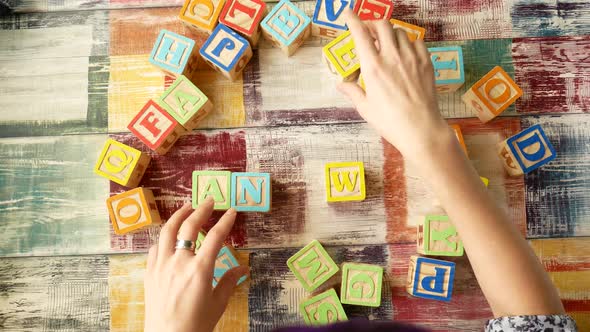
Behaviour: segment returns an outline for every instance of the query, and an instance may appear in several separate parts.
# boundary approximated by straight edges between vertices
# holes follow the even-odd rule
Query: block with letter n
[[[157,207],[154,196],[151,190],[140,187],[112,196],[107,199],[107,207],[114,232],[119,235],[127,234],[148,226],[161,224],[160,216]]]
[[[241,172],[231,173],[231,207],[237,211],[248,212],[269,212],[271,208],[271,179],[269,173]]]
[[[360,62],[351,33],[347,31],[336,38],[325,46],[323,48],[323,58],[333,73],[339,75],[340,79],[345,82],[357,80],[360,72]]]
[[[381,303],[381,296],[383,280],[383,268],[375,265],[351,263],[345,263],[342,267],[342,280],[340,297],[343,304],[347,304],[363,306],[379,307]]]
[[[237,259],[237,255],[235,251],[232,247],[228,246],[224,246],[219,252],[215,262],[214,272],[212,286],[216,287],[225,273],[234,268],[240,266]],[[239,285],[244,282],[247,278],[247,276],[243,276],[243,277],[239,279],[237,285]]]
[[[194,171],[192,174],[192,192],[192,204],[193,208],[197,208],[206,198],[211,197],[214,199],[214,210],[226,210],[230,208],[231,204],[231,172],[227,171]]]
[[[159,100],[159,104],[184,128],[189,131],[197,127],[200,121],[208,115],[213,110],[213,105],[207,96],[185,76],[179,76],[174,82],[162,95]]]
[[[314,240],[288,259],[287,264],[289,268],[302,285],[307,291],[311,292],[328,280],[340,270],[318,240]]]
[[[303,43],[311,34],[311,20],[306,14],[290,1],[286,0],[281,0],[264,19],[261,23],[262,33],[264,37],[272,43],[275,47],[279,48],[288,56],[292,55]]]
[[[395,19],[391,19],[390,22],[394,29],[401,29],[405,31],[410,41],[424,40],[426,30],[422,27],[418,26],[399,20]]]
[[[238,32],[247,39],[252,47],[256,47],[260,36],[260,31],[259,27],[266,10],[266,3],[262,0],[227,0],[224,6],[219,19],[220,23],[221,23]]]
[[[462,49],[460,46],[449,46],[447,47],[442,47],[428,48],[430,55],[431,61],[434,67],[435,81],[437,92],[442,93],[449,93],[458,90],[465,82],[464,63]]]
[[[464,249],[455,226],[451,222],[448,216],[444,215],[428,215],[418,224],[417,231],[417,249],[418,253],[426,255],[443,256],[462,256],[464,253]]]
[[[149,62],[171,75],[176,77],[180,75],[186,75],[190,76],[194,64],[197,60],[197,50],[195,47],[195,42],[189,38],[164,29],[159,32],[159,34],[149,57]]]
[[[356,201],[363,201],[366,197],[366,192],[364,168],[363,162],[337,162],[333,163],[329,163],[325,165],[325,179],[327,198],[327,202]]]
[[[392,0],[355,0],[354,11],[358,16],[362,20],[376,20],[389,19],[392,15],[394,6]]]
[[[243,37],[223,24],[219,24],[200,49],[200,54],[210,66],[232,81],[236,80],[252,57],[253,53],[249,42]]]
[[[332,287],[331,289],[312,297],[304,301],[300,304],[300,311],[305,321],[309,325],[325,325],[341,321],[346,321],[348,318],[337,295],[335,290]]]
[[[107,139],[96,164],[94,169],[95,173],[121,185],[132,188],[138,186],[148,166],[151,159],[149,155],[129,146],[112,139]]]
[[[312,35],[318,37],[331,39],[336,37],[343,33],[348,29],[342,14],[347,7],[354,11],[354,0],[317,0],[312,21]]]
[[[528,173],[548,163],[556,158],[556,152],[546,135],[541,126],[537,124],[532,126],[498,144],[498,152],[503,162],[504,167],[511,176],[516,176]]]
[[[451,301],[455,271],[455,263],[446,261],[417,256],[411,256],[408,272],[407,286],[406,287],[408,293],[413,296],[428,299],[447,301]]]
[[[216,26],[218,22],[219,17],[224,5],[225,0],[185,0],[184,4],[180,12],[179,17],[183,23],[187,24],[188,26],[204,32],[211,33]]]

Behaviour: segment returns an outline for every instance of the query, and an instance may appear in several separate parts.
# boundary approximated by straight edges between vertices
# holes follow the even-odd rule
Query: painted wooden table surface
[[[200,45],[207,36],[188,31],[177,18],[179,0],[16,0],[15,15],[0,18],[0,257],[0,329],[7,331],[140,331],[143,327],[143,278],[146,249],[157,240],[159,228],[125,236],[115,236],[108,220],[105,198],[124,189],[92,174],[92,167],[107,136],[150,153],[154,158],[141,184],[154,191],[163,219],[191,197],[191,171],[210,168],[273,173],[273,211],[269,214],[241,214],[231,237],[243,264],[250,264],[253,278],[236,293],[218,329],[226,331],[266,331],[281,325],[302,322],[296,306],[306,294],[285,265],[286,259],[313,238],[321,241],[338,264],[347,261],[369,262],[385,266],[387,274],[382,307],[367,309],[346,305],[348,315],[419,323],[437,330],[479,330],[491,314],[466,258],[455,259],[458,265],[453,301],[446,303],[410,298],[404,291],[409,256],[415,253],[415,225],[420,216],[438,211],[434,196],[409,164],[361,120],[352,107],[333,89],[336,81],[320,58],[321,40],[311,39],[290,59],[263,42],[238,82],[231,83],[203,65],[193,81],[214,101],[215,109],[199,129],[181,138],[174,149],[164,157],[154,155],[124,128],[147,99],[159,95],[173,80],[148,64],[148,54],[159,30],[164,28],[190,36]],[[557,286],[568,312],[576,318],[582,330],[590,330],[590,99],[590,1],[477,0],[395,0],[394,17],[427,27],[427,40],[434,45],[462,45],[465,56],[466,84],[458,93],[439,96],[440,109],[449,122],[461,124],[471,160],[481,175],[490,178],[490,192],[527,237]],[[494,152],[495,143],[533,124],[542,124],[558,153],[556,161],[524,177],[508,178]],[[459,99],[464,90],[497,64],[509,72],[524,91],[524,96],[499,119],[485,125],[473,117]],[[364,160],[367,179],[367,199],[363,202],[328,205],[324,199],[323,166],[327,161]],[[310,14],[313,1],[297,1],[298,5]]]

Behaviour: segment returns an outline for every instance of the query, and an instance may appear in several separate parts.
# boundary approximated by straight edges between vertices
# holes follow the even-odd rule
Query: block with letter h
[[[307,245],[288,259],[287,264],[289,268],[302,285],[307,291],[311,292],[327,281],[339,271],[338,267],[320,243],[319,241],[314,240]]]
[[[485,123],[491,120],[500,114],[520,97],[523,92],[507,73],[501,67],[496,66],[488,73],[471,87],[462,97],[463,102],[476,114],[481,121]]]
[[[464,63],[462,50],[460,46],[450,46],[446,47],[428,48],[434,69],[436,89],[440,93],[449,93],[458,90],[465,82]]]
[[[362,20],[374,20],[389,19],[393,12],[393,2],[390,0],[355,0],[354,11],[358,16]]]
[[[312,297],[304,301],[300,304],[300,310],[305,321],[309,325],[314,325],[314,326],[331,324],[340,321],[346,321],[348,318],[337,295],[335,290],[332,287],[331,289]]]
[[[150,156],[136,149],[112,139],[107,139],[105,144],[94,169],[95,173],[123,186],[132,188],[137,187],[151,160]]]
[[[347,27],[342,14],[347,7],[354,11],[354,0],[317,0],[312,22],[312,35],[330,39],[335,38],[346,31]]]
[[[503,162],[504,167],[511,176],[518,176],[532,171],[552,161],[556,156],[556,152],[546,135],[541,126],[537,124],[532,126],[498,144],[498,152]]]
[[[250,45],[246,39],[223,24],[219,24],[200,49],[200,54],[210,66],[232,81],[236,80],[240,74],[252,57],[253,53]]]
[[[462,256],[464,253],[464,248],[456,229],[447,216],[439,215],[428,215],[418,224],[417,231],[417,249],[418,253],[426,255],[443,256]]]
[[[148,226],[161,224],[160,216],[156,205],[154,196],[151,190],[140,187],[112,196],[107,199],[107,206],[114,231],[117,235],[122,235],[133,232]]]
[[[162,95],[159,100],[159,104],[185,129],[189,131],[197,127],[200,121],[212,111],[213,105],[205,94],[188,79],[184,76],[179,76],[174,82]]]
[[[338,162],[334,163],[329,163],[325,165],[325,175],[327,198],[327,202],[356,201],[363,201],[366,197],[366,192],[364,168],[363,162]]]
[[[261,24],[262,32],[263,36],[272,43],[275,47],[279,48],[288,56],[292,55],[303,43],[311,34],[311,20],[306,14],[290,1],[286,0],[281,0],[264,19]]]
[[[400,20],[392,19],[391,18],[390,22],[394,29],[401,29],[405,31],[410,41],[423,40],[425,36],[425,32],[426,32],[425,28],[420,27]]]
[[[233,268],[240,266],[237,259],[237,255],[234,249],[230,246],[225,245],[219,252],[215,262],[213,281],[212,280],[213,287],[216,287],[225,273],[226,273]],[[247,278],[247,276],[243,276],[243,277],[239,279],[237,285],[239,285],[244,282]]]
[[[383,278],[383,268],[375,265],[350,263],[345,263],[342,267],[342,280],[340,297],[343,304],[347,304],[363,306],[379,307],[381,303],[381,297]]]
[[[360,71],[360,61],[356,51],[354,41],[350,32],[348,30],[323,47],[323,58],[332,72],[340,76],[341,80],[346,82],[358,80]]]
[[[417,256],[411,256],[409,266],[407,284],[406,288],[408,293],[413,296],[428,299],[447,301],[451,301],[455,271],[455,263],[446,261]]]
[[[211,33],[216,26],[222,10],[223,9],[225,0],[186,0],[179,15],[180,19],[189,26],[208,33]]]
[[[149,58],[149,62],[173,76],[185,75],[190,76],[194,67],[194,63],[197,59],[197,51],[195,47],[195,42],[189,38],[164,29],[160,31]]]
[[[252,47],[256,47],[260,36],[260,31],[259,26],[266,10],[266,3],[261,0],[227,0],[221,13],[219,20],[221,23],[236,31],[246,38]]]

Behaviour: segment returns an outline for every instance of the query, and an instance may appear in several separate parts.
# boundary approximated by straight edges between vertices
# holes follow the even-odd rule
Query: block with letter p
[[[288,259],[287,264],[289,268],[302,285],[307,291],[312,292],[339,271],[338,267],[320,243],[319,241],[314,240],[307,245]]]
[[[354,201],[363,201],[366,197],[366,193],[364,167],[363,162],[338,162],[334,163],[329,163],[325,165],[325,175],[327,198],[327,202]]]
[[[418,224],[417,231],[417,252],[424,255],[447,256],[462,256],[464,253],[464,248],[456,229],[447,216],[441,215],[428,215]]]
[[[275,47],[279,48],[288,56],[292,55],[303,43],[311,34],[311,19],[301,10],[294,4],[287,0],[281,0],[264,19],[261,23],[262,33],[264,37],[272,43]]]
[[[173,76],[186,75],[190,76],[192,66],[192,62],[196,61],[197,52],[195,47],[195,42],[189,38],[164,29],[159,32],[159,34],[149,57],[149,62]]]
[[[393,2],[390,0],[355,0],[354,11],[358,16],[362,20],[374,20],[389,19],[393,12]]]
[[[354,11],[354,0],[317,0],[312,21],[312,35],[318,37],[331,39],[336,37],[348,30],[342,14],[347,7]]]
[[[505,168],[510,175],[515,176],[522,175],[530,172],[552,161],[556,156],[556,152],[547,137],[541,126],[537,124],[532,126],[498,144],[498,152],[503,162]]]
[[[260,35],[259,25],[264,15],[266,8],[266,3],[262,0],[227,0],[221,13],[219,20],[221,23],[238,32],[248,40],[253,48],[257,45]]]
[[[250,212],[269,212],[271,208],[271,181],[269,173],[239,172],[231,173],[231,207],[237,211]]]
[[[348,30],[323,47],[323,58],[330,68],[332,72],[340,76],[341,80],[346,82],[355,80],[358,78],[360,71],[360,61],[356,51],[354,41],[350,32]]]
[[[237,259],[237,255],[233,248],[229,246],[224,246],[219,252],[215,262],[213,281],[211,282],[215,288],[223,276],[223,275],[233,268],[240,266]],[[239,279],[237,285],[239,285],[244,282],[247,278],[247,276],[243,276],[243,277]]]
[[[152,150],[162,155],[168,152],[181,135],[185,132],[184,128],[167,112],[151,99],[128,125],[128,129]]]
[[[224,5],[225,0],[185,0],[184,4],[179,15],[181,21],[189,25],[189,26],[208,33],[211,33],[216,26],[222,9]]]
[[[250,45],[247,40],[223,24],[219,24],[200,49],[200,53],[207,63],[226,77],[232,81],[238,78],[240,74],[252,57],[253,53]]]
[[[340,297],[343,304],[348,304],[375,307],[379,307],[381,303],[381,296],[383,280],[383,268],[375,265],[350,263],[345,263],[342,267],[342,280]]]
[[[197,127],[200,121],[212,111],[213,105],[205,94],[192,83],[189,79],[184,76],[179,76],[174,82],[163,94],[159,100],[159,104],[183,127],[189,131]]]
[[[161,224],[160,216],[156,205],[154,196],[151,190],[140,187],[112,196],[107,199],[107,206],[115,234],[121,235],[136,231],[144,227]]]
[[[112,139],[107,139],[105,144],[94,169],[95,173],[121,185],[132,188],[138,185],[151,159],[150,156],[138,150]]]
[[[407,284],[406,288],[408,293],[413,296],[428,299],[447,301],[451,301],[455,271],[455,263],[446,261],[417,256],[411,256],[409,266]]]
[[[425,32],[426,32],[425,28],[420,27],[400,20],[395,19],[391,19],[390,22],[394,29],[401,29],[405,31],[410,41],[423,40],[425,36]]]
[[[227,171],[194,171],[192,175],[193,184],[192,185],[193,192],[192,199],[193,208],[197,208],[206,198],[211,197],[214,199],[214,210],[226,210],[230,208],[231,204],[231,172]]]
[[[335,290],[332,288],[324,292],[310,298],[300,304],[300,310],[306,323],[310,325],[325,325],[341,321],[346,321],[348,318],[337,295]]]
[[[436,89],[440,93],[448,93],[453,92],[460,88],[465,82],[464,63],[462,50],[460,46],[449,46],[447,47],[442,47],[428,48],[434,69]]]

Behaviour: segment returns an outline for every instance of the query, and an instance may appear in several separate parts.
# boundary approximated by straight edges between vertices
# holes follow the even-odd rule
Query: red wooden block
[[[359,17],[362,20],[374,20],[389,19],[393,12],[393,4],[391,0],[357,0],[355,4],[354,11]]]
[[[260,36],[260,31],[259,27],[266,9],[266,3],[261,0],[227,0],[220,15],[219,21],[229,27],[241,34],[249,41],[252,46],[256,45]]]
[[[155,102],[150,99],[143,108],[128,125],[128,129],[153,151],[163,155],[171,148],[185,130],[173,117]]]

